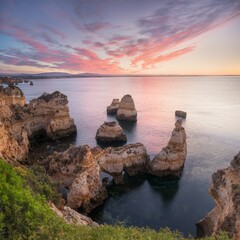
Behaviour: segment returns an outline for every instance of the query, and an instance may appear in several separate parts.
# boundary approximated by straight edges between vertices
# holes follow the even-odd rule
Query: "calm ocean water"
[[[214,203],[208,194],[208,190],[211,180],[211,174],[218,169],[227,167],[231,159],[240,149],[240,77],[154,77],[118,78],[109,78],[49,79],[34,80],[34,87],[24,83],[19,85],[24,92],[28,100],[38,97],[44,92],[50,93],[56,90],[60,91],[68,96],[70,112],[76,123],[78,132],[75,145],[87,144],[92,147],[96,146],[95,135],[99,126],[105,121],[115,119],[106,115],[106,108],[111,102],[113,98],[119,98],[128,93],[132,95],[138,112],[138,120],[136,124],[123,126],[128,138],[128,143],[140,142],[144,144],[152,158],[167,144],[174,126],[175,120],[174,113],[176,109],[187,111],[187,118],[184,122],[187,135],[187,143],[188,153],[182,177],[179,181],[162,182],[157,179],[130,179],[127,185],[114,190],[109,199],[93,213],[93,218],[100,223],[110,223],[123,222],[127,225],[146,226],[156,229],[163,227],[168,227],[172,229],[176,229],[185,234],[195,234],[195,223],[203,217],[207,212],[213,208]]]

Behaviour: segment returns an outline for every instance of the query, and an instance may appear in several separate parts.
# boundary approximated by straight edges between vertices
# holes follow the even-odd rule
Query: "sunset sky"
[[[86,72],[108,74],[240,74],[240,0],[104,0],[0,0],[0,73],[24,73],[57,72],[80,73]]]

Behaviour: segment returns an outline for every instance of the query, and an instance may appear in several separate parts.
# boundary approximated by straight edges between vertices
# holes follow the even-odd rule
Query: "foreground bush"
[[[121,226],[109,226],[109,225],[91,228],[82,226],[70,225],[67,224],[54,213],[48,206],[47,201],[45,196],[48,192],[52,193],[51,189],[48,189],[48,185],[44,187],[38,185],[41,183],[34,182],[38,179],[34,177],[34,181],[25,177],[25,169],[15,169],[0,159],[0,240],[8,239],[21,240],[25,239],[44,240],[58,239],[65,240],[76,240],[80,239],[85,240],[130,240],[134,239],[141,240],[162,240],[176,240],[185,239],[178,233],[174,233],[167,229],[163,229],[158,232],[150,229],[136,228],[132,227],[128,228]],[[211,240],[223,240],[228,239],[226,234],[212,238],[205,238]],[[36,189],[39,189],[45,193],[44,195],[36,194]],[[30,182],[32,189],[25,184]]]

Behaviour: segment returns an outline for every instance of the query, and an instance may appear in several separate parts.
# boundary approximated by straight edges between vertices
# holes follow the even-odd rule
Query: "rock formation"
[[[219,170],[212,175],[212,182],[211,186],[209,190],[210,195],[212,196],[216,203],[216,207],[212,211],[208,213],[206,217],[197,223],[197,236],[200,237],[213,235],[221,231],[226,231],[230,236],[232,238],[236,240],[240,239],[240,151],[234,158],[231,162],[229,167],[225,169]]]
[[[175,112],[175,116],[181,117],[182,118],[186,118],[187,114],[188,113],[180,110],[176,110]]]
[[[107,108],[107,113],[110,114],[116,114],[119,107],[119,99],[113,99],[111,105],[110,104]]]
[[[119,104],[119,108],[117,112],[116,117],[118,120],[133,121],[133,122],[137,121],[137,112],[135,108],[135,105],[133,99],[131,95],[127,94],[121,100]]]
[[[28,155],[29,143],[29,138],[35,138],[37,135],[42,134],[47,137],[53,139],[68,136],[76,132],[76,127],[72,119],[70,118],[69,113],[67,97],[59,92],[55,92],[51,94],[45,94],[38,98],[31,101],[27,105],[23,92],[16,86],[11,85],[5,88],[0,86],[0,157],[6,160],[15,160],[20,161],[25,159]]]
[[[187,152],[186,137],[185,129],[182,126],[182,119],[178,119],[175,124],[175,127],[172,133],[172,135],[169,141],[167,146],[162,149],[149,164],[148,169],[150,174],[152,174],[158,176],[180,176],[182,170],[185,162]]]
[[[100,205],[107,196],[107,192],[101,181],[100,176],[100,168],[93,156],[90,149],[87,145],[76,147],[71,147],[63,153],[55,153],[47,159],[47,170],[49,174],[63,186],[69,190],[67,197],[67,205],[74,209],[80,209],[87,213],[97,206]]]
[[[127,137],[124,133],[123,130],[117,122],[113,121],[114,122],[106,122],[100,126],[100,127],[97,131],[96,136],[96,140],[102,142],[113,142],[118,143],[125,142],[127,141]]]
[[[96,148],[92,150],[95,157],[102,171],[107,173],[114,177],[114,183],[118,184],[123,182],[122,176],[124,171],[131,176],[134,175],[145,172],[147,163],[149,159],[146,149],[143,144],[139,143],[135,143],[137,144],[132,144],[126,145],[122,147],[110,147],[103,149]]]
[[[76,133],[76,127],[74,123],[73,119],[70,118],[68,104],[67,96],[57,91],[56,91],[51,94],[44,93],[43,95],[36,99],[31,100],[28,105],[22,108],[18,107],[14,108],[14,117],[13,122],[15,123],[22,122],[24,128],[27,132],[29,137],[33,138],[39,135],[43,135],[53,140],[59,138],[68,136],[72,134]]]
[[[58,216],[64,219],[66,223],[70,224],[83,225],[89,226],[91,227],[95,226],[99,226],[98,223],[94,222],[92,219],[77,212],[69,207],[65,206],[61,209],[59,209],[53,204],[51,204],[50,208],[55,212],[56,212]]]

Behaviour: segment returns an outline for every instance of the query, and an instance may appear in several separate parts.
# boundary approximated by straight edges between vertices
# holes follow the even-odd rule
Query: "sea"
[[[114,121],[116,117],[107,115],[106,109],[114,97],[120,99],[126,94],[132,95],[138,114],[136,123],[128,124],[121,124],[128,139],[127,144],[140,142],[145,145],[151,159],[168,143],[176,120],[175,110],[182,110],[187,112],[187,117],[183,122],[187,135],[187,156],[182,176],[178,179],[167,180],[151,177],[126,177],[126,184],[112,189],[107,200],[91,213],[91,217],[99,223],[114,224],[121,224],[128,226],[146,227],[158,230],[159,228],[166,227],[180,232],[186,236],[190,234],[194,236],[196,232],[195,223],[204,217],[215,205],[213,200],[208,193],[211,182],[211,175],[219,169],[228,167],[229,163],[240,150],[240,76],[200,76],[196,77],[113,77],[45,79],[33,80],[33,87],[25,83],[19,85],[25,94],[27,101],[38,97],[45,92],[50,93],[58,90],[68,96],[70,115],[74,120],[77,127],[77,135],[72,144],[79,145],[88,144],[91,148],[97,145],[95,138],[96,132],[100,125],[106,121]]]

